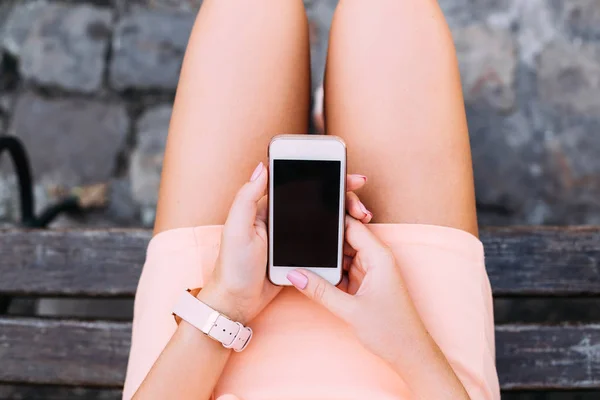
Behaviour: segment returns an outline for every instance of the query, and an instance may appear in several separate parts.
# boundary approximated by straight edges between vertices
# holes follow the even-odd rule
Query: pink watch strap
[[[237,352],[241,352],[246,348],[252,337],[252,330],[238,322],[233,321],[213,309],[195,297],[190,291],[186,291],[182,295],[174,308],[173,313],[198,329],[205,334],[221,343],[226,348],[231,348]]]

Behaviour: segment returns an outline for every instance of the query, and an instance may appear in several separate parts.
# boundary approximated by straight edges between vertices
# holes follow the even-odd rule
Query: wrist
[[[196,327],[184,320],[182,320],[177,328],[176,335],[181,342],[185,344],[187,348],[200,346],[213,348],[215,352],[224,353],[229,353],[231,349],[227,349],[220,343],[202,332]]]
[[[196,296],[199,300],[233,321],[246,325],[248,321],[244,311],[235,298],[220,288],[216,285],[208,285],[201,290]]]

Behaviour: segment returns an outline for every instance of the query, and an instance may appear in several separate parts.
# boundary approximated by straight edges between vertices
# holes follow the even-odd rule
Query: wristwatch
[[[211,338],[221,343],[225,348],[232,349],[237,352],[241,352],[246,348],[252,337],[253,332],[250,328],[243,326],[240,322],[235,322],[220,313],[201,301],[190,292],[193,292],[189,289],[182,294],[173,311],[173,315],[184,320]]]

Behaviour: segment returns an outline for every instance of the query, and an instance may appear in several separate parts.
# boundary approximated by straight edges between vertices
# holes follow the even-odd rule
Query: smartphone
[[[269,146],[269,259],[267,275],[272,284],[283,286],[291,285],[286,276],[292,270],[301,268],[313,271],[335,285],[341,283],[342,275],[346,179],[346,145],[339,137],[320,135],[281,135],[274,137]]]

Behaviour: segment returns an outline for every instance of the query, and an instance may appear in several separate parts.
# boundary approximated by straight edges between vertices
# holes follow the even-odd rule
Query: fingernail
[[[251,177],[250,181],[253,182],[257,180],[261,174],[263,170],[264,166],[262,162],[261,161],[254,171]]]
[[[302,290],[306,289],[306,288],[308,284],[308,277],[301,273],[297,271],[292,271],[287,274],[287,279],[298,289]]]
[[[359,206],[362,212],[366,215],[372,215],[370,211],[368,211],[364,204],[361,202],[359,202]]]
[[[362,179],[366,182],[367,181],[367,177],[365,175],[355,174],[350,175],[354,178],[357,178]]]

